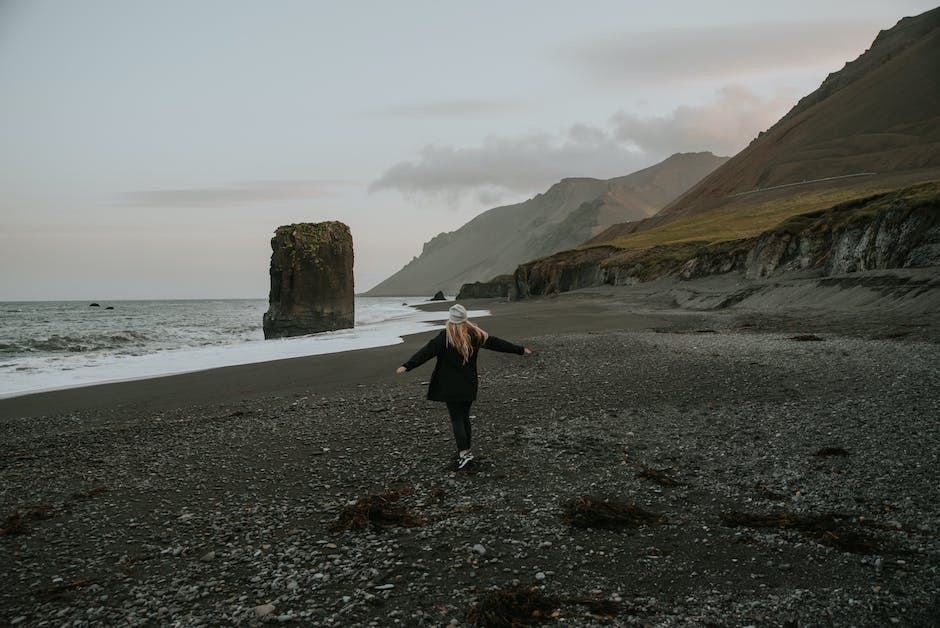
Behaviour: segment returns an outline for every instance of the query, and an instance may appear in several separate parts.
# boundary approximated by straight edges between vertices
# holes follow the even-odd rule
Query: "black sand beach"
[[[940,461],[940,336],[934,271],[916,275],[889,274],[838,287],[798,278],[766,293],[724,283],[664,284],[590,290],[527,303],[471,302],[494,313],[479,322],[490,332],[536,349],[532,358],[490,353],[481,356],[481,396],[473,411],[475,461],[466,471],[454,472],[452,436],[444,407],[424,400],[430,365],[401,377],[392,373],[429,335],[419,334],[396,346],[0,400],[0,579],[0,621],[15,625],[223,625],[280,622],[290,625],[499,625],[539,620],[575,625],[929,626],[940,613],[940,493],[936,479]],[[734,290],[751,291],[732,308],[714,306]],[[926,281],[929,289],[905,290],[914,281]],[[611,512],[633,518],[603,520]]]

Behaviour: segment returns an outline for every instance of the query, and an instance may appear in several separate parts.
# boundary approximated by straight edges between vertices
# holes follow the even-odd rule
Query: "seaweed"
[[[667,519],[663,516],[646,510],[635,505],[617,502],[613,502],[590,496],[583,496],[562,502],[562,517],[565,522],[575,527],[584,528],[619,529],[644,525],[657,525],[667,523]]]
[[[517,588],[508,588],[491,591],[481,596],[466,616],[471,625],[486,627],[513,628],[518,626],[535,625],[555,620],[562,616],[562,605],[577,605],[586,607],[593,619],[608,620],[617,616],[621,610],[621,606],[613,601],[582,597],[565,598],[546,594],[537,589]]]
[[[636,463],[639,470],[637,477],[651,480],[662,486],[669,487],[674,487],[683,484],[666,474],[667,469],[655,469],[640,463]]]
[[[417,527],[427,524],[425,520],[418,519],[406,508],[396,505],[397,500],[409,492],[400,490],[367,496],[358,500],[353,504],[345,506],[340,510],[339,517],[330,527],[330,531],[357,530],[369,528],[378,529],[397,526],[412,527]]]
[[[820,544],[832,547],[844,552],[859,554],[871,554],[880,549],[877,540],[855,529],[845,521],[849,516],[832,513],[817,515],[802,516],[787,512],[772,514],[758,514],[733,511],[719,515],[723,524],[730,527],[738,527],[792,529]]]
[[[36,505],[23,510],[16,510],[7,517],[0,528],[0,536],[9,536],[29,533],[30,528],[26,521],[33,520],[38,520],[50,518],[54,515],[52,508],[45,505]]]
[[[819,457],[838,456],[847,456],[852,455],[847,450],[841,447],[823,447],[815,452],[813,456]]]
[[[482,596],[469,612],[467,618],[471,625],[491,628],[513,628],[517,626],[532,625],[548,621],[557,617],[561,600],[554,596],[547,595],[536,589],[510,588],[492,591]]]

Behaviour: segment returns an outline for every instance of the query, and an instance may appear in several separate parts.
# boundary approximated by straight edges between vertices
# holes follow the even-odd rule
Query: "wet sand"
[[[0,400],[0,420],[17,417],[54,415],[80,411],[94,411],[109,414],[145,409],[165,409],[231,403],[273,395],[289,395],[299,392],[327,392],[348,386],[372,385],[393,380],[395,368],[409,357],[437,331],[405,337],[402,345],[228,367],[170,376],[96,385],[32,394]],[[476,321],[499,337],[522,339],[529,336],[584,331],[639,328],[668,324],[666,320],[653,314],[635,315],[591,299],[565,299],[546,301],[538,304],[491,301],[467,302],[491,310],[492,315]],[[426,308],[447,308],[450,304],[429,304]]]

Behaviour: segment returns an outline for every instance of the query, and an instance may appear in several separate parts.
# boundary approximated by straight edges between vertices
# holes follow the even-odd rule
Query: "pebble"
[[[938,521],[932,448],[940,345],[837,339],[797,360],[793,344],[750,332],[695,337],[699,352],[689,352],[689,334],[622,332],[610,337],[575,334],[544,337],[543,363],[490,360],[484,370],[490,387],[481,402],[480,473],[454,476],[445,466],[450,426],[413,380],[399,387],[379,385],[341,404],[331,392],[282,417],[285,401],[267,401],[243,417],[228,417],[230,409],[163,414],[141,407],[119,421],[141,421],[135,430],[112,429],[105,418],[86,416],[105,425],[88,430],[61,418],[0,423],[0,438],[11,451],[40,451],[51,463],[2,469],[4,485],[63,511],[34,524],[38,532],[9,540],[16,569],[0,589],[0,620],[27,626],[160,625],[259,625],[276,621],[319,626],[459,625],[484,593],[501,586],[552,588],[567,595],[621,601],[651,625],[743,625],[781,616],[805,625],[820,617],[838,617],[842,625],[862,625],[873,615],[905,626],[928,622],[917,614],[937,591],[931,558],[940,550],[937,539],[880,529],[871,535],[898,545],[900,552],[860,558],[800,537],[796,531],[729,529],[717,522],[720,510],[732,503],[755,511],[858,512],[874,523],[886,523],[881,510],[890,508],[906,527]],[[666,514],[671,525],[632,529],[627,534],[573,529],[559,518],[560,498],[591,493],[625,497]],[[407,490],[397,502],[428,522],[416,528],[390,526],[380,530],[331,531],[341,506],[391,485]],[[635,476],[634,462],[667,469],[688,484],[661,488]],[[105,484],[120,500],[100,496],[61,506],[74,491],[70,478]],[[359,411],[365,403],[394,411],[396,429],[361,435],[377,416]],[[99,580],[51,601],[36,600],[29,592],[94,578]],[[883,373],[899,362],[911,375],[910,389],[879,387]],[[833,442],[853,448],[852,458],[818,461],[811,452]],[[757,484],[783,497],[800,491],[804,499],[767,501],[754,488]],[[846,380],[837,397],[822,390],[833,374]],[[669,549],[653,560],[629,561],[655,547]],[[311,459],[308,454],[325,443],[336,453]],[[96,457],[105,460],[77,471],[73,464]],[[565,367],[581,372],[576,385],[565,379]],[[624,371],[639,379],[628,386],[618,385]],[[154,495],[152,508],[141,508],[141,495]],[[698,356],[717,355],[711,370]],[[672,375],[683,382],[681,390],[669,387]],[[890,472],[878,468],[877,460],[890,460]],[[114,527],[136,515],[135,526]],[[526,394],[532,404],[508,401]],[[382,466],[391,450],[397,463]],[[924,448],[910,447],[914,433]],[[563,618],[581,611],[565,607]],[[624,596],[622,582],[635,582]]]
[[[274,604],[265,604],[254,607],[254,612],[256,617],[265,617],[271,614],[276,610]]]

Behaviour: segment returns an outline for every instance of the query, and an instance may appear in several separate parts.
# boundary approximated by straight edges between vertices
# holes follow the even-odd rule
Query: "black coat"
[[[480,347],[475,347],[467,363],[463,364],[463,358],[453,346],[449,346],[446,340],[446,329],[442,331],[402,365],[409,371],[421,365],[433,357],[438,358],[428,387],[427,399],[435,401],[472,401],[476,399],[478,388],[477,359]],[[524,347],[506,341],[490,335],[481,348],[502,352],[524,354]]]

